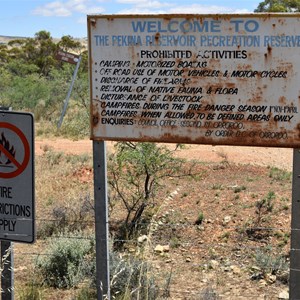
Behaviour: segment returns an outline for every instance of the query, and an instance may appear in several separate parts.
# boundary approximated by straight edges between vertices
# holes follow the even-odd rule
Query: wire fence
[[[278,299],[280,292],[288,289],[289,259],[282,247],[273,247],[265,241],[253,241],[241,236],[240,241],[228,242],[209,242],[189,239],[189,236],[181,236],[179,245],[171,245],[172,234],[170,235],[169,248],[158,253],[155,248],[162,241],[151,232],[143,243],[138,239],[112,239],[112,243],[121,243],[126,246],[127,254],[153,265],[154,275],[164,287],[158,286],[157,290],[159,295],[158,299]],[[199,236],[205,236],[205,230],[209,227],[218,228],[221,232],[225,230],[238,234],[248,228],[241,226],[236,226],[232,224],[213,224],[207,223],[203,224],[204,230],[199,230],[195,224],[188,222],[177,224],[152,222],[143,225],[157,232],[169,232],[173,233],[179,230],[194,230],[199,232]],[[24,261],[28,262],[27,268],[34,270],[39,258],[53,256],[52,249],[34,247],[34,251],[28,251],[28,247],[15,245],[14,254],[15,258],[16,276],[18,280],[18,270]],[[90,235],[66,232],[51,235],[50,241],[78,240],[95,242],[93,231],[96,223],[92,220],[71,221],[79,226],[90,226]],[[291,230],[285,226],[275,227],[259,227],[255,229],[267,232],[267,236],[272,236],[279,231],[288,235]],[[36,219],[38,231],[45,224],[57,224],[62,220],[53,218],[45,219]],[[276,279],[268,280],[272,273],[277,275]],[[191,278],[184,279],[183,274],[190,274]],[[251,292],[241,287],[246,286]],[[287,240],[285,247],[290,246]],[[170,276],[170,281],[167,286],[167,281]],[[98,242],[105,242],[104,239]],[[183,284],[183,280],[188,281]]]
[[[163,212],[170,211],[172,199],[177,195],[173,192],[165,199],[161,199],[162,204],[151,220],[133,224],[141,229],[141,235],[145,234],[146,238],[141,241],[139,236],[129,239],[116,234],[116,227],[121,228],[120,224],[116,225],[115,221],[109,221],[111,240],[111,254],[116,254],[120,259],[131,263],[129,272],[125,277],[130,277],[135,267],[134,262],[147,264],[152,267],[147,272],[150,277],[154,277],[157,283],[156,290],[158,294],[157,299],[191,300],[196,299],[212,300],[217,299],[278,299],[281,292],[288,290],[289,270],[289,251],[290,235],[292,231],[287,222],[281,224],[269,222],[267,226],[252,226],[231,221],[224,224],[222,217],[213,214],[212,222],[206,219],[199,225],[189,220],[171,220]],[[83,204],[66,211],[61,207],[57,208],[50,218],[41,218],[42,211],[35,221],[38,235],[37,243],[29,247],[23,244],[15,244],[14,248],[16,275],[16,282],[27,280],[26,284],[36,282],[38,271],[37,266],[40,259],[52,258],[53,254],[52,244],[66,243],[74,241],[95,243],[95,226],[93,205],[89,205],[82,210]],[[147,287],[141,279],[138,285],[131,290],[132,297],[127,299],[149,300],[143,297],[137,298],[137,291]],[[117,268],[111,263],[111,277],[116,278],[126,266],[117,261],[123,268]],[[285,184],[275,191],[286,198],[290,190]],[[70,296],[64,290],[59,296],[60,299],[77,299],[74,295]],[[249,234],[250,230],[263,234],[261,239]],[[122,250],[117,253],[113,250],[115,244],[123,245]],[[253,192],[264,194],[263,188],[258,185]],[[81,195],[79,200],[93,201],[92,197]],[[216,186],[208,187],[208,193],[214,194]],[[251,198],[252,189],[248,188],[246,197]],[[56,299],[54,295],[46,295],[44,299]],[[272,240],[282,241],[281,246]],[[233,191],[235,186],[225,187]],[[163,246],[161,250],[156,249],[158,245]],[[107,242],[104,238],[98,242]],[[215,235],[215,230],[220,235]],[[221,189],[217,190],[221,194]],[[95,274],[90,275],[95,278]]]

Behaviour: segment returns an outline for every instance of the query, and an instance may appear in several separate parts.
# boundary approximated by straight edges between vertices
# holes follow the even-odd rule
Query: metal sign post
[[[14,262],[13,247],[13,243],[6,241],[1,241],[1,299],[4,300],[10,300],[14,299]]]
[[[292,194],[292,206],[291,229],[291,238],[290,261],[290,281],[289,285],[290,289],[290,299],[300,299],[300,237],[300,220],[299,216],[300,208],[300,149],[294,149],[293,164],[293,171]]]
[[[1,291],[2,289],[1,298],[3,300],[10,300],[14,299],[14,260],[13,243],[8,241],[1,241],[0,244],[1,249],[0,253],[1,257]],[[0,112],[1,110],[6,111],[11,111],[11,107],[0,107]]]
[[[58,128],[60,128],[62,124],[67,108],[71,94],[74,84],[77,74],[80,64],[81,60],[81,56],[78,56],[77,62],[76,63],[76,67],[74,71],[71,84],[69,89],[68,92],[67,96],[64,102],[64,106],[62,112],[58,125]],[[67,63],[73,63],[73,59],[72,62],[71,62],[68,60],[62,60],[67,62],[69,62]]]
[[[110,286],[109,257],[108,224],[108,211],[107,188],[106,152],[105,141],[93,141],[94,175],[94,191],[95,215],[96,249],[96,271],[97,293],[97,300],[110,299]]]

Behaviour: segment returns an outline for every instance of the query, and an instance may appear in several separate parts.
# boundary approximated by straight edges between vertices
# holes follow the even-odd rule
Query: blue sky
[[[0,0],[1,13],[0,14],[0,35],[9,36],[17,36],[34,37],[34,34],[42,30],[50,31],[52,38],[60,38],[65,35],[69,35],[75,38],[81,38],[87,36],[86,16],[92,14],[143,14],[147,13],[151,14],[180,13],[198,13],[202,14],[209,13],[252,13],[262,0],[172,0],[156,0],[152,1],[146,0]]]

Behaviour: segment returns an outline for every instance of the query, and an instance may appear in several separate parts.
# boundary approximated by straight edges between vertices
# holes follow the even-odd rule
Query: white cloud
[[[70,16],[72,13],[63,3],[59,1],[54,1],[56,2],[51,2],[44,5],[45,6],[40,6],[36,8],[33,12],[33,14],[37,15],[48,16],[46,17],[53,16],[64,16],[62,17]]]
[[[86,5],[82,4],[83,3],[79,3],[74,5],[73,6],[73,10],[75,11],[82,12],[80,11],[85,11],[86,9]]]
[[[239,10],[224,6],[210,5],[206,5],[192,4],[194,5],[184,6],[176,6],[172,8],[167,12],[170,13],[184,13],[182,14],[189,13],[209,14],[213,13],[215,14],[222,13],[245,13],[250,12],[244,9],[243,10]]]
[[[167,2],[163,3],[159,1],[140,0],[117,0],[117,3],[124,4],[128,4],[132,5],[136,7],[142,7],[147,8],[145,7],[154,8],[159,8],[171,6],[173,4],[171,4]]]
[[[144,8],[133,7],[135,8],[129,9],[125,9],[118,12],[118,14],[128,14],[132,15],[139,14],[164,14],[167,12],[164,10],[156,10]]]
[[[32,13],[36,15],[39,15],[49,17],[49,16],[66,17],[70,16],[74,13],[90,14],[93,13],[102,13],[104,10],[104,8],[100,6],[91,6],[90,3],[95,1],[85,0],[69,0],[69,1],[62,2],[64,1],[58,1],[50,2],[42,6],[37,7]],[[102,2],[101,0],[97,2]]]
[[[120,14],[174,14],[178,13],[182,14],[197,13],[201,14],[220,13],[248,13],[251,12],[245,9],[240,10],[230,7],[214,5],[206,5],[196,4],[184,5],[182,1],[179,5],[171,1],[165,2],[158,0],[116,0],[115,3],[128,5],[128,9],[124,9],[116,12]],[[47,17],[51,16],[64,17],[68,17],[77,13],[86,15],[89,14],[100,14],[105,12],[105,9],[96,3],[105,3],[105,0],[57,0],[55,1],[49,2],[36,8],[33,12],[33,14]]]
[[[126,4],[131,4],[132,6],[131,8],[122,10],[118,13],[123,14],[169,14],[167,13],[174,14],[178,13],[183,14],[187,14],[194,13],[205,14],[228,13],[250,13],[250,11],[246,9],[236,9],[224,6],[192,4],[192,5],[176,5],[169,3],[171,2],[166,3],[162,3],[158,1],[136,0],[118,0],[119,3]]]
[[[84,13],[85,14],[100,14],[105,12],[105,9],[101,7],[90,7],[86,9]]]

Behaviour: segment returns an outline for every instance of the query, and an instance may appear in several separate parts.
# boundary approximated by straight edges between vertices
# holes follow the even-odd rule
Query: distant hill
[[[14,36],[6,36],[0,35],[0,44],[7,44],[9,41],[17,39],[25,39],[28,37]]]
[[[17,39],[25,39],[29,37],[15,36],[6,36],[0,35],[0,45],[3,44],[8,44],[9,41]],[[82,44],[83,45],[86,47],[87,45],[87,38],[83,38],[77,39],[79,38],[74,38],[74,40],[79,40]],[[60,39],[56,38],[53,38],[53,41],[57,43]]]

